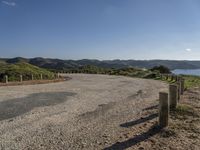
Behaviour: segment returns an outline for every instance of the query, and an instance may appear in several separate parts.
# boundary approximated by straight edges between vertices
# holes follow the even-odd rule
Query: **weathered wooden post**
[[[31,78],[31,80],[34,80],[34,77],[32,73]]]
[[[166,74],[166,80],[168,80],[168,74]]]
[[[171,75],[173,76],[173,81],[176,81],[176,76],[175,75]]]
[[[5,83],[8,83],[8,77],[9,76],[5,75]]]
[[[164,127],[168,126],[169,112],[169,106],[168,93],[160,92],[159,95],[159,126],[163,128]]]
[[[170,75],[170,81],[173,81],[173,75]]]
[[[171,82],[171,75],[169,73],[168,77]]]
[[[179,102],[180,98],[181,93],[180,95],[181,91],[181,84],[178,80],[177,82],[176,85],[177,83],[178,93],[178,100]]]
[[[177,81],[175,82],[178,82],[179,78],[177,75],[175,80]]]
[[[175,80],[174,79],[174,75],[171,75],[171,81]]]
[[[170,80],[171,82],[171,75],[169,74],[167,76],[169,81]]]
[[[183,95],[184,91],[184,79],[181,79],[180,84],[181,82],[181,89],[180,92],[181,90],[181,95]]]
[[[20,75],[20,82],[23,82],[23,77],[24,76]]]
[[[163,76],[161,73],[160,75],[161,81],[163,77]]]
[[[61,74],[57,73],[57,77],[59,80],[60,75]]]
[[[44,75],[40,74],[40,79],[43,80],[43,76]]]
[[[175,109],[177,105],[178,97],[178,86],[175,84],[170,84],[169,87],[169,98],[170,108]]]

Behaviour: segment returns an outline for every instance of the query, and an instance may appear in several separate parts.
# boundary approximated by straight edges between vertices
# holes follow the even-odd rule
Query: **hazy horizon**
[[[32,1],[22,0],[0,0],[0,53],[2,58],[24,57],[29,58],[39,57],[77,60],[82,59],[87,59],[110,60],[116,59],[127,60],[179,60],[199,60],[200,56],[200,19],[200,1],[196,0],[170,0],[166,1],[156,0],[133,0],[127,0],[123,1],[119,0],[59,0],[60,1],[52,0],[36,0]]]
[[[186,60],[170,59],[116,59],[118,58],[114,59],[101,59],[89,58],[73,59],[65,59],[54,57],[40,57],[42,56],[34,57],[25,57],[17,56],[15,57],[0,57],[0,59],[8,59],[19,58],[32,59],[37,58],[52,59],[68,60],[76,60],[74,61],[81,60],[91,60],[106,61],[112,61],[117,60],[126,61],[130,60],[139,61],[153,61],[157,60],[162,61],[200,61],[200,59],[198,60]]]

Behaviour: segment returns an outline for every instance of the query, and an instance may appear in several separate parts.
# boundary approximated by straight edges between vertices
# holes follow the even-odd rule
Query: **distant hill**
[[[0,64],[5,63],[13,64],[21,62],[27,63],[40,67],[48,69],[54,71],[58,71],[65,70],[82,67],[83,66],[90,65],[99,67],[104,68],[115,68],[115,69],[131,67],[146,68],[148,69],[153,67],[156,66],[162,65],[167,67],[171,69],[171,70],[176,69],[199,69],[200,67],[200,61],[186,61],[166,60],[103,60],[103,61],[92,59],[72,60],[65,60],[57,59],[43,58],[37,57],[39,58],[32,58],[30,59],[18,57],[16,58],[9,59],[3,58],[5,59],[0,59]]]

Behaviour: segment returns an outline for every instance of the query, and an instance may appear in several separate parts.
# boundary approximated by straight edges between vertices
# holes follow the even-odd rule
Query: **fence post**
[[[162,81],[163,76],[162,73],[160,76],[160,77]]]
[[[20,75],[20,82],[23,82],[23,77],[24,76]]]
[[[44,75],[40,74],[40,79],[43,80],[43,76]]]
[[[169,106],[168,93],[160,92],[159,95],[159,126],[163,128],[164,127],[168,126],[169,112]]]
[[[57,77],[59,80],[60,75],[61,74],[57,73]]]
[[[180,84],[181,82],[181,95],[183,95],[184,91],[184,79],[181,79]]]
[[[174,79],[173,75],[171,75],[171,81],[175,80]]]
[[[171,76],[171,81],[175,80],[174,79],[174,76],[172,74]]]
[[[8,83],[8,77],[9,76],[5,75],[5,83]]]
[[[34,80],[34,77],[32,73],[31,78],[31,80]]]
[[[168,78],[171,82],[171,75],[169,73]]]
[[[168,74],[166,74],[166,80],[168,80]]]
[[[176,76],[176,82],[178,82],[178,78],[180,77]]]
[[[178,102],[180,100],[181,90],[181,85],[180,81],[177,82],[178,92]]]
[[[178,86],[174,84],[170,84],[169,87],[169,100],[170,108],[175,109],[177,105],[178,97]]]

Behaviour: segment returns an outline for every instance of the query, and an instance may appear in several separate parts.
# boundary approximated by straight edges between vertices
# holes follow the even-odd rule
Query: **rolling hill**
[[[167,67],[171,69],[171,70],[178,69],[196,69],[200,68],[200,61],[189,61],[183,60],[185,61],[169,60],[117,60],[104,60],[102,61],[94,59],[71,60],[63,60],[59,59],[43,58],[40,57],[28,59],[26,58],[16,57],[18,58],[4,58],[0,59],[0,63],[6,63],[13,64],[21,62],[28,63],[39,67],[48,69],[54,71],[60,71],[69,69],[73,69],[89,65],[95,66],[103,68],[115,68],[115,69],[131,67],[143,68],[147,68],[148,69],[153,67],[156,66],[162,65]]]
[[[45,69],[34,66],[25,62],[17,62],[14,64],[7,63],[3,62],[5,63],[0,63],[0,81],[3,81],[5,76],[5,75],[9,75],[8,76],[9,81],[19,81],[20,77],[20,75],[23,75],[23,80],[30,80],[32,77],[33,74],[34,78],[35,79],[40,79],[40,74],[42,74],[44,79],[52,79],[54,77],[54,73],[51,72]]]

